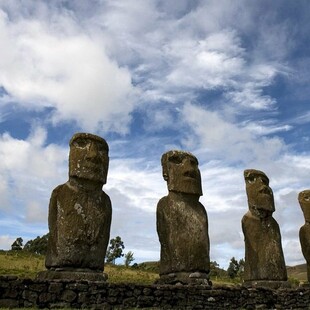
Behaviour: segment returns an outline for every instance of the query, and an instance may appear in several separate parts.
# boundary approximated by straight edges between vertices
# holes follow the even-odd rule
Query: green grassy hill
[[[38,255],[24,251],[6,251],[0,250],[0,275],[15,275],[21,278],[34,278],[39,271],[45,271],[44,260],[45,259],[43,255]],[[157,272],[153,270],[157,264],[149,263],[145,263],[145,267],[137,265],[136,268],[131,267],[127,268],[125,266],[113,265],[109,264],[105,265],[105,272],[108,274],[110,283],[114,283],[129,282],[141,284],[152,284],[159,277]]]
[[[44,263],[44,255],[38,255],[24,251],[6,251],[0,250],[0,275],[15,275],[24,278],[34,278],[39,271],[45,270]],[[130,267],[127,268],[122,265],[117,265],[105,264],[105,271],[108,275],[110,283],[124,283],[151,284],[155,282],[155,280],[159,278],[159,261],[153,262],[145,262],[138,264],[134,264]],[[212,281],[215,283],[237,283],[238,279],[232,281],[222,274],[227,272],[218,268],[216,275],[221,275],[212,277]]]
[[[302,282],[305,282],[307,279],[307,265],[305,264],[300,264],[302,265],[298,265],[291,267],[288,266],[287,269],[288,276],[289,278],[293,278],[297,279]]]
[[[42,255],[38,255],[24,251],[6,251],[0,250],[0,275],[5,275],[9,274],[12,275],[16,275],[23,278],[34,278],[37,272],[41,271],[45,269],[44,264],[44,258]]]
[[[15,275],[22,278],[34,278],[39,271],[45,270],[44,263],[44,255],[38,255],[24,251],[8,251],[0,250],[0,275]],[[105,265],[105,272],[108,274],[110,283],[125,283],[152,284],[160,276],[158,275],[159,269],[159,262],[145,262],[138,264],[133,264],[133,266],[127,268],[122,265],[111,265],[109,264]],[[288,276],[292,283],[298,285],[299,282],[305,282],[307,278],[306,264],[303,264],[292,267],[287,267]],[[237,284],[241,282],[240,277],[233,280],[229,279],[225,270],[216,267],[211,273],[211,279],[214,284]]]

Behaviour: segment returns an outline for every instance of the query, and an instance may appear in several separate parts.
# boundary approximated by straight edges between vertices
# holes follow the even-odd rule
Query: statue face
[[[198,168],[198,161],[196,157],[191,154],[187,152],[179,151],[169,151],[163,155],[162,159],[163,169],[163,175],[168,184],[168,190],[171,191],[186,193],[191,194],[202,195],[201,181],[201,177],[200,172]]]
[[[310,222],[310,190],[306,190],[299,193],[298,200],[299,202],[304,215],[306,222]]]
[[[91,180],[100,182],[104,184],[106,183],[109,162],[108,151],[108,146],[106,142],[101,138],[97,136],[90,134],[77,134],[73,136],[70,142],[69,167],[69,173],[70,177],[74,176],[79,178]]]
[[[246,185],[246,189],[248,200],[249,208],[252,213],[257,216],[262,218],[264,217],[271,216],[275,210],[273,194],[272,190],[269,186],[269,180],[267,176],[261,171],[250,169],[252,170],[245,170],[244,174]]]

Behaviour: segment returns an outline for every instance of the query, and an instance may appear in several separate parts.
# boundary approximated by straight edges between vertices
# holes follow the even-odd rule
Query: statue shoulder
[[[198,202],[199,207],[202,211],[203,212],[206,214],[207,214],[207,211],[203,204],[200,202]]]
[[[251,218],[255,218],[254,217],[250,211],[247,211],[243,216],[242,220],[246,220]]]
[[[305,233],[309,235],[310,237],[310,224],[306,223],[304,225],[300,227],[299,234],[305,234]]]
[[[68,190],[69,188],[67,184],[68,183],[64,183],[64,184],[59,185],[53,189],[51,196],[51,198],[53,197],[57,197],[59,194],[60,193],[65,190]]]
[[[279,226],[278,222],[276,220],[273,216],[270,216],[269,218],[271,225],[275,225],[273,226],[277,228],[280,229]]]
[[[102,198],[103,202],[107,207],[111,208],[112,202],[111,204],[111,200],[109,196],[110,195],[107,195],[103,190],[102,192]]]
[[[256,218],[249,210],[247,213],[246,212],[242,218],[242,225],[247,225],[249,223],[253,222],[257,220],[257,216]]]
[[[166,197],[162,197],[159,201],[157,205],[157,211],[159,211],[165,208],[168,204],[168,196],[164,196]]]

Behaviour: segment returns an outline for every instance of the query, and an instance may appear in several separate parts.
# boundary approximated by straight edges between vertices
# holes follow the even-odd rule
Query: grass
[[[35,278],[35,277],[39,271],[45,270],[44,263],[44,256],[38,255],[23,251],[0,251],[0,275],[15,275],[21,278]],[[144,285],[153,284],[159,277],[158,272],[159,266],[158,262],[145,262],[135,266],[135,268],[131,267],[127,268],[122,265],[117,265],[105,264],[105,271],[108,275],[108,279],[109,283],[127,283],[146,284]],[[215,284],[226,284],[230,285],[238,283],[238,280],[233,280],[226,278],[215,278],[211,280]]]
[[[35,278],[38,272],[45,270],[44,263],[44,256],[31,253],[24,251],[6,251],[0,250],[0,275],[15,275],[21,278]],[[134,264],[135,268],[131,267],[126,268],[124,265],[117,265],[105,264],[105,271],[108,275],[108,279],[109,283],[122,283],[153,284],[159,277],[158,272],[159,266],[159,262],[147,262],[139,264]],[[288,272],[289,280],[294,287],[300,283],[305,282],[307,278],[306,271],[306,264],[292,267],[288,267]],[[223,285],[233,285],[240,284],[242,281],[238,278],[232,280],[222,272],[219,277],[211,277],[212,284]]]
[[[287,267],[288,276],[299,280],[302,281],[306,281],[307,277],[307,266],[306,264],[302,264],[300,265],[299,265],[291,267]]]
[[[148,271],[130,268],[126,268],[125,266],[120,266],[106,265],[105,267],[105,271],[108,275],[108,281],[111,283],[124,283],[149,284],[153,284],[159,277],[158,273],[156,273],[152,271]]]
[[[45,269],[44,264],[44,258],[42,255],[38,255],[22,251],[0,251],[0,275],[14,275],[18,276],[22,278],[34,278],[37,273]]]
[[[0,275],[15,275],[21,278],[35,278],[38,272],[45,270],[44,261],[45,257],[42,255],[38,255],[24,251],[6,251],[0,250]],[[105,268],[105,272],[108,274],[110,283],[127,283],[148,284],[152,284],[159,277],[157,272],[150,270],[144,270],[133,268],[127,268],[123,266],[106,264]]]

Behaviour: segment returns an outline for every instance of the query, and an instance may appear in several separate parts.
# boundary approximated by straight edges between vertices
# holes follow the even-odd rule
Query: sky
[[[274,194],[276,211],[273,216],[280,225],[285,262],[290,266],[305,263],[300,246],[298,232],[305,221],[297,199],[298,192],[310,188],[310,152],[309,148],[310,126],[310,3],[306,0],[291,1],[203,0],[95,0],[91,1],[47,0],[0,0],[0,249],[9,249],[16,237],[22,237],[25,242],[48,232],[47,218],[49,199],[53,188],[68,181],[68,142],[75,132],[87,132],[106,138],[110,148],[110,163],[107,183],[102,189],[111,197],[113,212],[110,238],[120,235],[125,245],[125,253],[132,250],[136,262],[159,260],[160,247],[156,230],[156,207],[159,199],[167,194],[167,187],[162,175],[160,159],[164,152],[174,149],[190,151],[198,158],[202,177],[203,195],[200,199],[207,211],[209,220],[210,257],[226,269],[231,257],[244,258],[244,239],[241,228],[241,218],[248,210],[243,173],[245,169],[263,170],[269,178]]]

